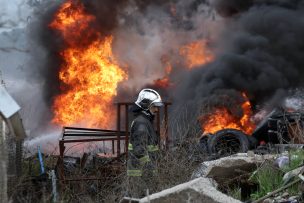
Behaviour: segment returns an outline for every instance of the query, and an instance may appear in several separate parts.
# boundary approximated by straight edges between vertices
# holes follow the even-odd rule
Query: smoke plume
[[[253,103],[261,105],[266,102],[272,101],[272,106],[280,103],[286,91],[291,88],[300,87],[303,85],[303,71],[304,61],[301,59],[304,53],[304,43],[301,37],[304,33],[304,14],[303,9],[304,1],[288,1],[283,0],[279,1],[265,0],[247,1],[237,0],[229,1],[221,0],[211,1],[214,9],[222,17],[225,22],[223,29],[218,39],[215,43],[219,51],[216,55],[215,60],[211,63],[193,71],[183,78],[183,81],[177,89],[178,92],[175,97],[174,101],[180,103],[187,104],[195,111],[206,102],[210,102],[216,104],[219,102],[225,103],[221,95],[233,96],[241,92],[245,92]]]
[[[174,103],[173,107],[174,113],[187,107],[187,114],[195,120],[203,107],[207,104],[213,106],[225,106],[238,115],[242,113],[238,104],[242,103],[243,99],[240,93],[244,91],[254,106],[261,105],[267,103],[271,106],[278,104],[289,88],[302,87],[304,43],[302,39],[304,32],[304,0],[291,0],[174,0],[119,0],[115,1],[83,0],[77,2],[83,4],[86,12],[96,17],[96,21],[89,25],[101,36],[114,35],[113,50],[121,66],[128,71],[128,80],[119,85],[117,100],[123,101],[134,101],[136,95],[142,87],[154,87],[164,95],[166,100],[170,100]],[[27,51],[30,58],[29,62],[23,62],[26,69],[26,80],[32,82],[38,94],[44,94],[44,101],[37,100],[35,96],[31,96],[35,102],[30,99],[19,99],[24,103],[32,103],[31,110],[37,109],[34,104],[40,102],[42,107],[35,125],[27,125],[31,129],[48,125],[52,116],[51,110],[54,98],[62,92],[58,75],[62,61],[59,54],[65,45],[59,34],[48,26],[54,17],[56,11],[63,1],[41,1],[34,4],[31,0],[34,11],[26,27],[27,37]],[[185,61],[179,51],[182,46],[198,40],[206,40],[208,49],[213,55],[213,62],[189,70],[186,66]],[[170,86],[165,88],[155,86],[155,81],[166,77],[170,79]],[[172,67],[172,71],[168,74],[165,69],[168,62]]]

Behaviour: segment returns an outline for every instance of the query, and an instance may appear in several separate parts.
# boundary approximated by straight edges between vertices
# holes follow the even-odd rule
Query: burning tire
[[[209,153],[215,155],[219,157],[226,156],[240,152],[244,152],[248,151],[250,144],[248,138],[247,139],[248,136],[246,135],[241,131],[233,129],[226,129],[218,131],[215,135],[209,136],[208,143],[208,149]]]

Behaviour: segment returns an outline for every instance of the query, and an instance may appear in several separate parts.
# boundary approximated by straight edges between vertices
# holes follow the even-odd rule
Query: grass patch
[[[283,178],[284,174],[303,165],[304,155],[304,150],[300,149],[296,150],[293,150],[289,151],[289,154],[290,160],[289,164],[280,169],[273,166],[273,163],[269,163],[265,164],[258,169],[258,170],[253,173],[250,179],[258,184],[258,188],[259,188],[255,193],[251,194],[251,198],[255,200],[264,196],[268,193],[273,191],[283,186]],[[287,189],[286,190],[290,195],[294,195],[298,194],[298,183]]]
[[[304,154],[304,150],[302,149],[299,149],[295,150],[290,150],[289,153],[289,160],[290,160],[289,164],[283,167],[282,170],[286,173],[292,170],[301,166],[302,164],[303,166]]]
[[[227,194],[235,199],[241,200],[241,188],[237,187],[233,188],[228,188],[227,193]]]
[[[258,189],[255,193],[251,194],[251,198],[253,199],[257,199],[264,196],[268,193],[280,187],[283,183],[283,177],[284,173],[278,169],[274,168],[274,166],[270,163],[266,163],[268,164],[265,164],[260,168],[256,171],[254,173],[251,177],[251,180],[257,183],[258,185]]]

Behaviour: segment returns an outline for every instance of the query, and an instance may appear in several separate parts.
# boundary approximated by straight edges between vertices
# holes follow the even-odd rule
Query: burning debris
[[[276,108],[267,115],[262,118],[259,123],[255,124],[250,119],[251,125],[245,125],[246,127],[250,127],[248,131],[239,127],[238,124],[243,123],[232,119],[229,113],[230,117],[222,117],[227,115],[226,113],[218,114],[216,110],[214,115],[211,114],[212,120],[210,117],[205,117],[203,121],[209,125],[206,126],[216,126],[215,130],[205,132],[200,139],[200,144],[205,151],[211,154],[216,154],[216,157],[221,156],[225,156],[240,152],[246,152],[250,149],[254,149],[259,153],[269,153],[275,144],[304,144],[303,136],[304,116],[303,112],[297,107],[298,111],[285,104],[292,100],[299,104],[299,99],[292,98],[294,99],[287,98],[284,103],[284,107]],[[202,124],[203,129],[210,129],[205,127],[204,123]],[[220,119],[214,119],[217,115]],[[242,116],[241,121],[246,116]],[[251,116],[247,118],[254,118]],[[299,105],[295,105],[294,107]]]
[[[244,101],[241,105],[242,111],[241,116],[237,117],[238,116],[229,111],[229,109],[223,106],[224,107],[219,107],[212,111],[207,115],[201,116],[199,119],[201,123],[203,133],[206,134],[211,133],[211,134],[215,133],[220,130],[227,129],[235,129],[240,130],[247,134],[251,134],[255,128],[255,125],[251,119],[252,115],[253,115],[252,110],[252,108],[249,100],[245,93],[241,93]]]

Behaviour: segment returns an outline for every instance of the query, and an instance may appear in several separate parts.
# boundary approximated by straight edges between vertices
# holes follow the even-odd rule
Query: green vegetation
[[[233,188],[228,188],[227,192],[229,195],[230,196],[236,199],[242,200],[241,199],[241,188],[237,187]]]
[[[265,162],[254,171],[249,178],[248,181],[256,183],[258,187],[257,191],[253,192],[250,196],[251,200],[256,200],[281,187],[284,185],[283,178],[284,174],[293,170],[303,165],[304,157],[304,149],[298,149],[296,150],[290,150],[288,154],[290,161],[287,165],[282,168],[277,168],[272,161]],[[227,189],[227,194],[233,198],[241,200],[241,188],[238,186]],[[295,184],[284,191],[286,191],[292,196],[298,194],[299,190],[299,184]]]
[[[298,150],[293,150],[289,151],[289,155],[291,162],[290,160],[289,164],[280,169],[276,167],[271,163],[267,163],[263,165],[255,171],[252,175],[250,179],[258,184],[258,189],[255,193],[251,194],[251,198],[255,200],[261,197],[262,197],[268,193],[273,191],[283,186],[283,178],[284,174],[290,171],[303,165],[304,155],[304,150],[300,149]],[[298,186],[297,184],[287,189],[288,193],[291,195],[296,195],[298,192]]]
[[[267,193],[272,191],[280,187],[283,183],[283,177],[284,173],[281,171],[275,168],[271,163],[267,163],[260,167],[251,177],[252,181],[257,183],[258,185],[258,189],[255,193],[251,194],[251,198],[253,199],[257,199],[266,195]]]
[[[290,162],[289,165],[286,166],[282,169],[285,173],[290,171],[301,166],[302,164],[303,166],[304,154],[304,150],[300,149],[296,150],[293,150],[289,151]]]

